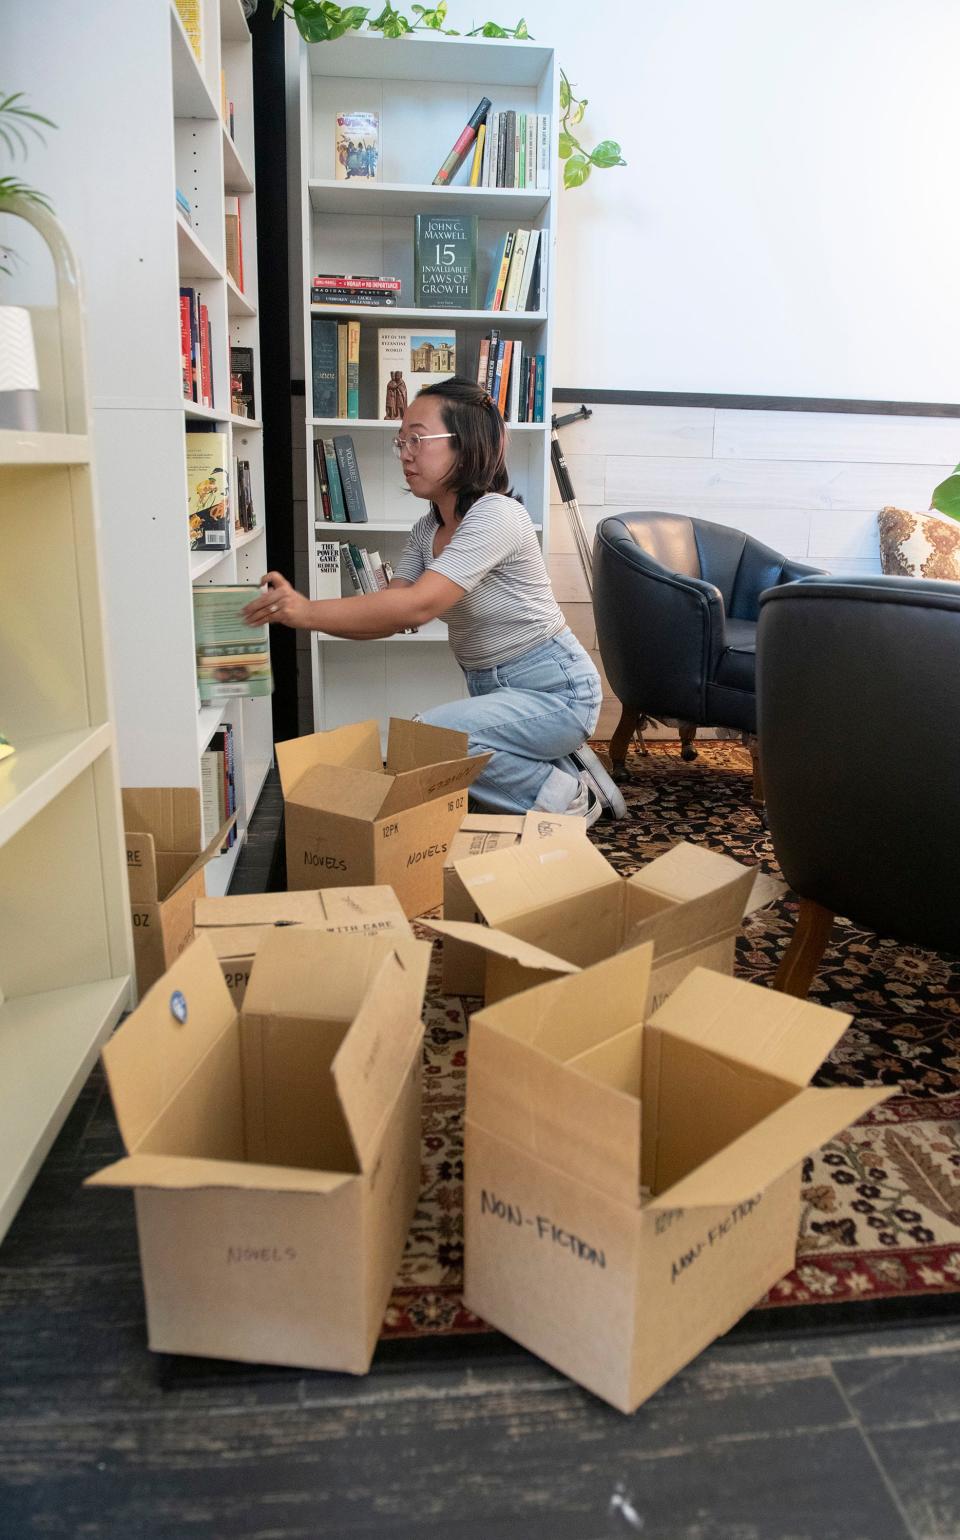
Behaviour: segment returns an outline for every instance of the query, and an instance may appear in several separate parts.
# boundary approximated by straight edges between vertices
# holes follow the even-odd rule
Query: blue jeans
[[[535,805],[544,811],[562,813],[581,789],[577,769],[566,757],[580,747],[596,726],[601,704],[601,682],[593,662],[568,628],[512,661],[486,670],[464,671],[470,698],[437,707],[419,714],[422,722],[468,733],[470,753],[493,751],[492,760],[470,788],[470,796],[484,807],[498,812],[523,813]]]

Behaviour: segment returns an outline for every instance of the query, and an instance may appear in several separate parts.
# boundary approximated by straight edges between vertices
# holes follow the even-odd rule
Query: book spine
[[[547,273],[548,251],[548,233],[545,229],[541,235],[538,247],[538,270],[535,293],[535,305],[531,307],[540,312],[546,311],[547,305]]]
[[[488,130],[485,154],[485,186],[496,186],[498,147],[499,149],[499,125],[500,113],[488,115]]]
[[[485,337],[480,344],[477,373],[477,383],[486,389],[487,364],[489,355],[490,341],[489,337]]]
[[[526,134],[527,114],[519,113],[517,119],[517,166],[516,185],[523,188],[526,184]]]
[[[388,586],[388,581],[381,556],[377,550],[368,553],[370,564],[377,587],[381,591],[385,591]]]
[[[527,188],[534,188],[536,184],[537,130],[537,116],[529,113],[526,118],[525,129],[525,176],[523,185]]]
[[[367,522],[367,514],[354,444],[351,435],[338,435],[332,440],[340,473],[346,510],[349,521],[356,523]]]
[[[346,322],[337,323],[337,417],[342,419],[347,417],[347,352],[348,334]]]
[[[538,135],[538,145],[536,179],[536,186],[539,191],[549,189],[550,181],[550,114],[540,114],[537,119]]]
[[[336,522],[347,522],[347,516],[341,480],[333,440],[326,438],[322,440],[326,462],[331,512],[331,521]]]
[[[339,540],[325,541],[316,542],[315,552],[316,558],[316,599],[337,599],[341,597],[341,544]]]
[[[516,125],[517,115],[516,111],[511,109],[507,113],[507,138],[504,161],[505,180],[504,185],[510,187],[516,187],[516,171],[517,137]]]
[[[201,813],[203,833],[203,842],[204,848],[213,837],[223,820],[219,818],[219,801],[217,779],[217,766],[215,753],[208,749],[201,755]]]
[[[195,290],[188,289],[189,303],[190,337],[191,363],[191,399],[199,405],[201,399],[200,392],[200,356],[198,314],[197,304],[198,298]]]
[[[321,419],[329,419],[336,416],[337,402],[336,374],[337,352],[336,321],[324,317],[312,316],[311,323],[313,400],[312,405],[312,416]]]
[[[502,307],[503,311],[516,311],[518,307],[518,296],[531,232],[519,228],[515,233],[514,244],[507,278],[504,288]]]
[[[535,363],[536,372],[535,379],[534,406],[534,422],[544,422],[544,388],[545,380],[544,371],[545,361],[544,356],[538,354]]]
[[[342,560],[353,588],[356,593],[362,593],[364,590],[360,581],[355,565],[352,552],[349,546],[345,544],[342,555]]]
[[[235,754],[235,738],[233,725],[228,723],[225,727],[225,741],[226,799],[225,816],[230,817],[236,810],[236,777]],[[228,835],[227,844],[228,848],[232,847],[237,837],[235,824]]]
[[[531,422],[536,421],[535,412],[535,397],[536,357],[528,357],[527,364],[526,390],[527,394],[526,420]]]
[[[363,565],[364,572],[368,586],[368,591],[372,593],[379,591],[379,587],[370,554],[365,548],[360,548],[360,555]]]
[[[200,350],[200,374],[201,404],[210,407],[212,403],[210,395],[210,368],[211,364],[208,332],[209,328],[208,308],[202,301],[199,305]]]
[[[433,185],[448,185],[456,174],[475,139],[480,123],[484,121],[491,105],[490,99],[483,97],[466,124],[433,180]]]
[[[347,416],[351,418],[359,418],[359,361],[360,339],[360,322],[352,321],[347,324],[348,333],[347,344]]]
[[[515,240],[515,232],[509,231],[506,237],[492,305],[492,310],[502,310],[504,293]]]
[[[486,123],[481,123],[478,129],[470,175],[469,184],[472,188],[480,185],[480,180],[486,135]]]
[[[368,293],[364,291],[312,288],[310,300],[311,304],[335,305],[339,306],[396,308],[398,301],[395,292],[382,292]]]
[[[330,497],[326,461],[324,453],[323,441],[319,438],[314,438],[314,457],[321,508],[321,516],[324,521],[331,521]]]
[[[490,334],[490,342],[485,387],[488,393],[493,397],[497,362],[501,336],[499,329],[493,329]]]
[[[363,552],[356,545],[349,543],[349,549],[361,588],[363,593],[368,593],[373,591],[363,560]]]
[[[534,274],[536,269],[537,255],[541,231],[535,230],[529,232],[529,238],[517,296],[516,310],[524,311],[528,308]]]
[[[523,422],[527,420],[526,414],[528,367],[528,356],[525,349],[521,347],[519,360],[515,360],[516,368],[516,377],[515,381],[516,389],[514,412],[514,421]]]
[[[501,370],[496,399],[501,415],[505,417],[507,412],[508,392],[512,355],[514,344],[510,338],[503,343],[504,350]]]
[[[187,291],[181,288],[179,301],[180,311],[180,334],[182,389],[184,399],[192,401],[192,375],[190,333],[190,305]]]
[[[387,276],[357,275],[317,274],[312,277],[312,285],[330,288],[357,289],[376,291],[392,291],[399,292],[402,286],[400,279]]]
[[[505,352],[505,343],[503,338],[498,335],[497,347],[492,382],[490,388],[490,393],[494,401],[498,402]]]

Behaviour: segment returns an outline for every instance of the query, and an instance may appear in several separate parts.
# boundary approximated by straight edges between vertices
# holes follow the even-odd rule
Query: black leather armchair
[[[593,557],[593,598],[599,648],[607,677],[624,710],[609,747],[614,774],[624,776],[626,751],[642,715],[679,721],[683,758],[696,757],[692,743],[698,726],[721,726],[756,734],[755,665],[756,627],[761,591],[822,570],[791,560],[734,528],[676,514],[652,511],[608,517],[598,525]]]
[[[806,580],[762,595],[758,632],[758,705],[760,753],[770,835],[785,879],[801,899],[798,925],[776,975],[775,988],[804,997],[819,964],[837,912],[885,937],[950,953],[960,953],[960,583],[892,576],[838,577]]]

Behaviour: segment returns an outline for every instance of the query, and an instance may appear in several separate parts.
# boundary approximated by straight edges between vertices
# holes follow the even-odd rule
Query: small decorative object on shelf
[[[373,112],[361,111],[337,112],[335,127],[335,176],[337,180],[356,180],[373,181],[378,179],[379,145],[379,115]]]

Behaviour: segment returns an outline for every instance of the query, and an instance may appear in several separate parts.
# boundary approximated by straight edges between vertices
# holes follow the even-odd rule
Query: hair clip
[[[484,392],[480,404],[484,407],[488,409],[492,407],[493,403],[492,397],[488,392]]]

